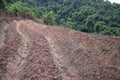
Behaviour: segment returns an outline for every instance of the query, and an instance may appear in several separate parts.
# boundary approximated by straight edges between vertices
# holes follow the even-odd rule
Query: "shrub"
[[[35,15],[34,12],[34,8],[33,8],[26,3],[25,3],[18,1],[18,2],[11,4],[7,9],[8,11],[13,13],[17,16],[21,14],[22,13],[28,14],[34,16]]]
[[[51,11],[49,12],[43,16],[43,22],[48,25],[53,25],[55,20],[55,15],[53,11]]]

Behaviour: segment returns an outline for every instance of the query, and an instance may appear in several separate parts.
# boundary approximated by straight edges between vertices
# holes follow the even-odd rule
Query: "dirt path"
[[[31,45],[31,43],[28,38],[28,37],[23,34],[19,29],[20,26],[21,28],[20,24],[21,26],[21,23],[19,23],[16,21],[15,20],[16,25],[16,29],[18,33],[19,33],[22,38],[22,45],[18,48],[18,52],[14,55],[14,60],[11,61],[13,62],[9,62],[7,66],[7,72],[3,78],[3,80],[20,80],[21,74],[22,74],[21,70],[22,70],[26,62],[26,59],[29,53],[29,47],[27,47]]]
[[[64,57],[64,56],[61,50],[58,46],[59,45],[55,44],[54,39],[53,41],[52,36],[46,34],[46,32],[44,32],[44,29],[48,30],[46,29],[49,27],[45,26],[41,26],[34,23],[31,23],[31,21],[26,21],[29,22],[28,26],[32,25],[33,24],[35,25],[31,27],[27,27],[35,31],[36,32],[37,32],[42,35],[44,36],[47,41],[48,42],[51,54],[56,66],[59,70],[60,76],[61,74],[61,79],[64,80],[82,80],[82,77],[81,79],[79,74],[78,76],[78,72],[73,65],[71,65],[68,58]]]
[[[25,66],[23,71],[25,72],[22,74],[25,74],[23,79],[27,80],[31,79],[38,80],[36,79],[40,80],[38,79],[45,80],[51,80],[55,77],[54,76],[60,77],[58,75],[58,71],[55,65],[51,56],[50,51],[48,44],[48,43],[44,37],[44,36],[33,30],[28,28],[29,27],[33,28],[31,27],[33,26],[26,25],[26,26],[21,29],[25,28],[23,29],[25,30],[24,33],[26,35],[28,35],[33,44],[32,44],[29,56],[28,55],[26,66]],[[25,32],[29,31],[28,32],[28,33]]]
[[[78,75],[78,72],[73,65],[70,64],[69,59],[68,60],[65,56],[64,58],[64,55],[60,54],[63,52],[61,52],[59,47],[53,42],[53,40],[48,37],[46,37],[47,42],[48,40],[49,46],[51,49],[51,53],[55,62],[57,67],[58,67],[63,80],[81,80],[83,79],[79,77],[81,76]]]
[[[16,58],[16,60],[17,64],[15,64],[16,66],[15,67],[14,80],[19,80],[20,79],[20,75],[23,73],[20,71],[24,68],[26,61],[26,60],[28,56],[30,51],[30,47],[32,44],[29,38],[20,31],[19,27],[21,27],[21,25],[19,25],[23,23],[16,23],[17,24],[16,29],[18,33],[22,36],[22,44],[24,44],[20,46],[18,50],[18,55],[20,56],[16,56],[19,58]],[[21,73],[20,73],[20,72],[21,72]]]

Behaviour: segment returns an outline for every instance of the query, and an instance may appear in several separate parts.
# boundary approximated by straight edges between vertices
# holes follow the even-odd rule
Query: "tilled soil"
[[[49,26],[41,24],[36,23],[30,20],[23,20],[17,21],[15,20],[1,29],[0,46],[0,80],[120,80],[120,38],[118,37],[103,36],[91,34],[84,33],[61,27]]]

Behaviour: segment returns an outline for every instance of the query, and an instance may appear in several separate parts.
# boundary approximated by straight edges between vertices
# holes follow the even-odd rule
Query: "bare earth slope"
[[[67,28],[50,26],[45,25],[41,24],[38,24],[30,20],[15,20],[9,23],[5,23],[1,22],[0,35],[0,80],[120,80],[120,37],[115,37],[103,36],[91,34],[84,33],[72,30]]]

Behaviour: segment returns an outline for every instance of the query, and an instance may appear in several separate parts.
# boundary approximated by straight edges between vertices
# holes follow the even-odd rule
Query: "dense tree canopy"
[[[110,2],[106,0],[107,1],[101,0],[18,0],[20,1],[14,0],[0,0],[2,1],[0,5],[1,5],[0,7],[5,7],[5,3],[8,3],[7,10],[10,11],[11,11],[18,15],[19,14],[23,12],[26,13],[30,14],[39,18],[43,19],[46,24],[49,22],[55,25],[61,25],[67,27],[69,27],[76,30],[80,30],[80,31],[93,33],[107,35],[111,35],[120,36],[120,4],[114,3],[110,3]],[[54,15],[56,18],[56,20],[53,19]],[[54,14],[49,13],[51,12],[52,10]],[[17,3],[19,2],[20,4]]]
[[[6,3],[5,0],[0,0],[0,9],[4,9],[6,7]]]

